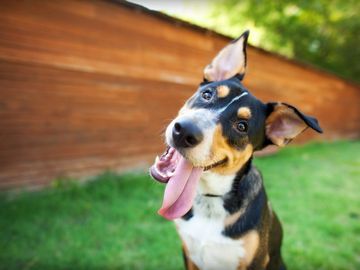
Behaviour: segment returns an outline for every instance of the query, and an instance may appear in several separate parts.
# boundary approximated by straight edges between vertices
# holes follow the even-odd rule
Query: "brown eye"
[[[241,132],[246,132],[248,128],[248,127],[247,123],[245,121],[242,121],[238,122],[236,126],[237,130]]]
[[[213,94],[211,90],[208,89],[204,91],[201,93],[202,98],[207,101],[208,101],[212,98]]]

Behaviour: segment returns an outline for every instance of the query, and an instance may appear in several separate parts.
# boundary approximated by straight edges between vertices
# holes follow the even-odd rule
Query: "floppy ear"
[[[204,78],[209,81],[219,81],[229,79],[239,73],[242,77],[245,73],[246,61],[246,50],[247,40],[249,35],[249,31],[245,31],[240,37],[233,41],[219,52],[209,65],[205,67],[204,72]]]
[[[322,130],[319,125],[317,119],[306,115],[302,113],[294,107],[285,103],[267,103],[268,115],[266,119],[266,135],[268,139],[272,141],[275,145],[282,146],[286,145],[288,143],[307,128],[309,127],[322,134]]]

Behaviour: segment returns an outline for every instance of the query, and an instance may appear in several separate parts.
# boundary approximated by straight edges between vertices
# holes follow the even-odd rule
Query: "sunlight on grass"
[[[105,173],[82,187],[76,183],[56,185],[57,187],[34,193],[28,193],[12,198],[4,194],[1,196],[0,221],[0,269],[183,269],[181,251],[181,245],[172,223],[165,220],[156,214],[162,199],[163,186],[141,174],[116,175],[111,173]],[[290,269],[327,269],[340,270],[359,269],[360,199],[360,188],[358,180],[360,173],[360,142],[337,142],[327,144],[319,143],[301,146],[288,147],[275,155],[257,159],[255,163],[261,170],[265,179],[265,184],[273,207],[280,216],[285,230],[284,257]]]

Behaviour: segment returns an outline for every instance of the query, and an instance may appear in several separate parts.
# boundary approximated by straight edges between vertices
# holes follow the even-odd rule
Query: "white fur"
[[[217,111],[218,114],[220,114],[224,112],[228,107],[236,101],[243,97],[244,96],[248,95],[248,93],[246,92],[242,93],[241,95],[237,96],[234,98],[233,98],[231,102],[230,102],[225,106]]]
[[[193,217],[187,221],[180,219],[175,220],[179,234],[189,252],[192,261],[202,270],[237,269],[241,260],[245,255],[245,250],[243,246],[243,240],[234,240],[221,234],[224,228],[225,218],[230,214],[224,209],[222,198],[202,196],[205,194],[224,195],[231,190],[232,185],[235,175],[224,176],[210,172],[204,172],[200,179],[195,200],[193,206]],[[166,133],[166,140],[168,145],[172,145],[172,135],[173,125],[184,117],[193,120],[203,130],[204,138],[202,142],[194,148],[188,149],[183,153],[187,159],[191,161],[195,166],[205,166],[217,161],[208,162],[214,157],[211,157],[211,147],[213,139],[214,130],[216,126],[216,118],[234,102],[247,94],[247,92],[233,99],[226,107],[216,111],[201,109],[182,110],[179,116],[172,121],[167,128]]]
[[[211,149],[215,127],[216,122],[214,121],[217,117],[215,113],[205,109],[192,109],[190,110],[183,110],[182,114],[174,119],[168,126],[165,133],[166,137],[166,142],[168,145],[173,146],[172,132],[174,124],[179,121],[183,119],[189,119],[196,123],[202,131],[204,135],[203,140],[199,144],[192,148],[184,149],[182,154],[195,166],[199,166],[203,167],[216,162],[220,160],[212,161],[211,153]]]
[[[212,156],[211,148],[213,141],[213,137],[216,127],[216,122],[221,114],[232,104],[236,101],[245,96],[249,94],[245,92],[240,95],[234,98],[226,105],[224,107],[217,110],[201,109],[188,109],[185,107],[180,110],[180,114],[170,123],[166,129],[165,134],[166,143],[170,146],[174,146],[173,141],[173,128],[175,123],[185,119],[193,121],[202,131],[204,135],[203,140],[199,144],[192,148],[187,149],[183,149],[181,154],[195,166],[204,167],[220,161],[221,160],[216,160],[214,156]]]
[[[235,177],[235,174],[231,175],[221,175],[207,171],[202,174],[198,189],[199,193],[204,194],[224,195],[230,191]]]
[[[234,270],[238,267],[240,260],[245,256],[245,252],[242,240],[234,240],[222,235],[225,218],[230,214],[223,208],[223,201],[221,198],[201,196],[203,194],[210,193],[212,194],[223,195],[230,191],[232,182],[236,175],[226,176],[222,176],[209,172],[205,172],[202,176],[198,188],[198,192],[193,205],[193,217],[187,221],[180,219],[175,220],[178,231],[188,250],[191,259],[201,270],[217,270],[221,269]]]

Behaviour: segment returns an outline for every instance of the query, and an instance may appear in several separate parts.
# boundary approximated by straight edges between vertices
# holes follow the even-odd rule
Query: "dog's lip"
[[[152,177],[156,180],[163,183],[167,183],[175,171],[176,165],[174,165],[175,160],[172,160],[177,157],[174,157],[175,153],[175,149],[169,146],[168,145],[165,151],[160,157],[158,156],[156,157],[154,165],[150,167],[149,172]]]
[[[216,167],[223,165],[228,161],[228,157],[226,157],[209,165],[201,166],[201,165],[197,167],[202,167],[204,171],[207,171]],[[179,149],[171,144],[167,144],[167,152],[170,148],[174,148],[177,151],[183,156],[191,163],[192,163],[191,160],[187,159],[185,153],[181,150],[183,149]],[[195,166],[194,163],[193,166]]]
[[[198,167],[202,167],[204,171],[207,171],[216,167],[218,167],[225,164],[228,160],[228,157],[226,157],[209,165],[201,166]],[[183,153],[182,149],[178,149],[178,148],[174,146],[170,143],[171,144],[167,144],[167,152],[170,148],[174,148],[177,151],[183,156],[190,162],[192,163],[190,159],[189,161],[186,157],[185,153]]]
[[[214,168],[225,164],[228,160],[228,158],[226,157],[223,159],[218,161],[202,168],[204,168],[204,171],[206,171]]]

